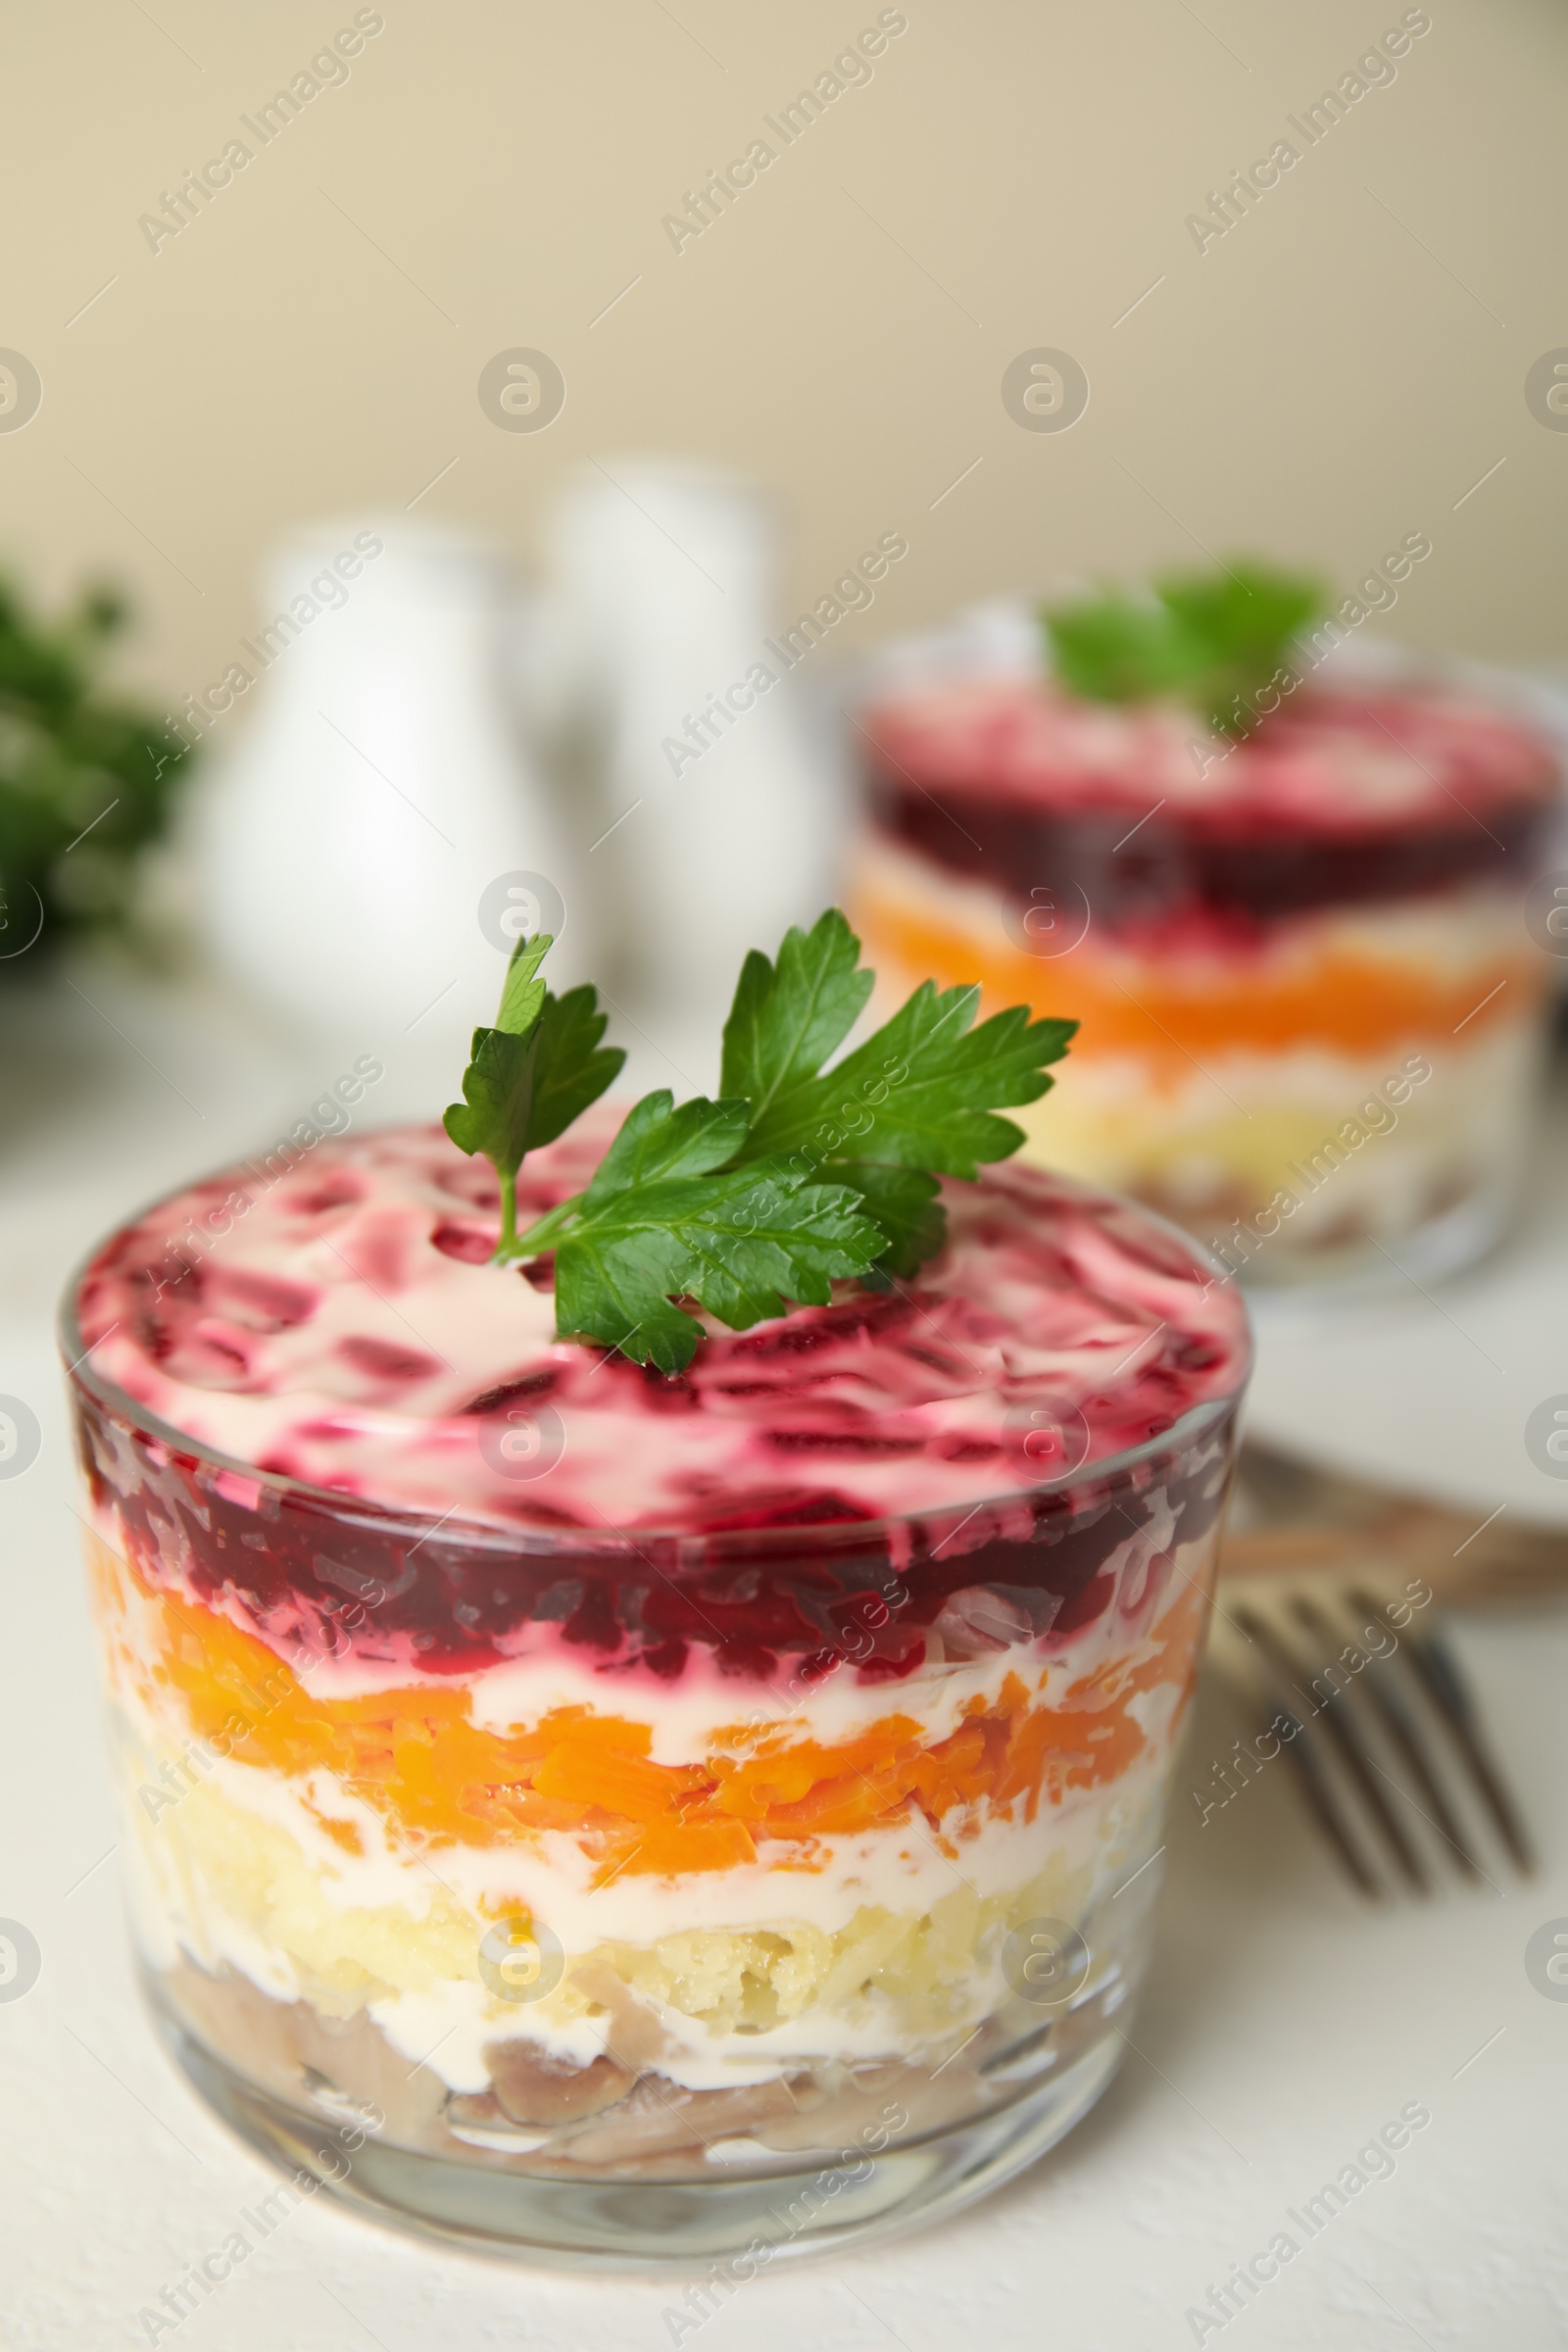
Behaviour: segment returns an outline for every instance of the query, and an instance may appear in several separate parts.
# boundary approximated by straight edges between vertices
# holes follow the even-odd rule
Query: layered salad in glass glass
[[[982,984],[988,1003],[1046,1002],[1083,1022],[1070,1069],[1029,1147],[1055,1165],[1132,1194],[1185,1223],[1236,1270],[1269,1283],[1386,1267],[1379,1247],[1436,1270],[1471,1257],[1498,1232],[1519,1164],[1540,1063],[1548,963],[1528,935],[1522,908],[1560,788],[1547,744],[1513,713],[1437,681],[1334,688],[1314,675],[1313,640],[1281,642],[1250,669],[1246,700],[1217,688],[1199,710],[1151,659],[1115,661],[1116,601],[1088,660],[1081,641],[1097,608],[1062,616],[1055,672],[908,677],[861,714],[869,798],[848,903],[891,996],[922,973]]]
[[[838,2183],[792,2249],[972,2196],[1060,2135],[1103,2084],[1122,2046],[1111,2022],[1144,1968],[1166,1789],[1202,1634],[1249,1342],[1234,1286],[1158,1218],[1017,1164],[937,1175],[935,1062],[968,1027],[973,1002],[924,992],[933,1018],[837,1087],[851,1102],[874,1066],[928,1123],[913,1188],[924,1239],[901,1249],[888,1169],[843,1158],[845,1117],[817,1121],[809,1183],[780,1175],[754,1068],[744,1192],[725,1165],[694,1174],[707,1105],[589,1109],[512,1167],[432,1125],[323,1141],[286,1174],[241,1165],[195,1184],[126,1224],[89,1261],[67,1305],[136,1941],[163,2025],[202,2087],[260,2144],[309,2166],[326,2118],[369,2118],[339,2190],[425,2227],[574,2259],[714,2250],[757,2237],[797,2176]],[[765,1300],[731,1236],[785,1228],[779,1200],[817,1254],[787,1275],[806,1301]],[[679,1259],[680,1183],[705,1194],[697,1256]],[[887,1224],[858,1235],[879,1183]],[[858,1147],[889,1148],[886,1112]]]

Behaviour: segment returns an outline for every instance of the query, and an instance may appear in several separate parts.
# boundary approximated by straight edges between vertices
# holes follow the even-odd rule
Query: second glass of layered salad
[[[1561,789],[1552,751],[1518,715],[1430,674],[1352,687],[1318,667],[1346,631],[1269,572],[1241,570],[1279,626],[1247,644],[1245,618],[1219,646],[1173,642],[1187,621],[1247,611],[1235,578],[1169,584],[1168,602],[1114,599],[1066,610],[1000,665],[950,653],[907,670],[860,714],[868,796],[849,902],[890,995],[920,973],[981,984],[990,1003],[1044,1002],[1082,1020],[1082,1035],[1034,1149],[1059,1166],[1132,1194],[1187,1225],[1237,1272],[1261,1285],[1388,1274],[1388,1250],[1418,1275],[1463,1264],[1497,1238],[1523,1157],[1544,1042],[1548,960],[1530,940],[1523,906]]]
[[[435,1126],[323,1140],[287,1171],[236,1166],[161,1201],[95,1250],[66,1307],[136,1942],[157,2017],[196,2083],[256,2145],[385,2219],[555,2263],[719,2262],[732,2284],[772,2261],[938,2214],[1007,2177],[1067,2130],[1109,2079],[1149,1949],[1162,1813],[1203,1631],[1249,1343],[1235,1288],[1174,1228],[1080,1185],[1013,1164],[940,1182],[947,1231],[914,1273],[841,1277],[736,1329],[685,1298],[702,1339],[682,1370],[560,1333],[566,1250],[497,1261],[503,1230],[561,1232],[603,1169],[616,1117],[601,1105],[527,1159],[510,1187]]]

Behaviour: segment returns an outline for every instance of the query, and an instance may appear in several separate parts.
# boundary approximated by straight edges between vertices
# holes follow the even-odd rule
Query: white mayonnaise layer
[[[1031,1916],[1081,1917],[1131,1873],[1152,1843],[1170,1756],[1161,1739],[1116,1783],[1043,1808],[1034,1824],[990,1820],[949,1859],[923,1825],[823,1839],[821,1868],[806,1872],[767,1862],[671,1881],[624,1877],[594,1890],[574,1839],[548,1835],[536,1850],[443,1848],[433,1862],[390,1846],[375,1816],[318,1776],[308,1793],[366,1837],[364,1856],[345,1855],[282,1777],[223,1763],[184,1802],[210,1822],[152,1828],[127,1790],[132,1902],[142,1947],[154,1967],[173,1967],[183,1954],[213,1974],[231,1967],[279,2003],[306,2000],[340,2015],[363,2006],[411,2065],[426,2062],[457,2091],[487,2087],[486,2044],[520,2034],[577,2066],[625,2043],[628,2012],[651,2064],[692,2089],[759,2081],[813,2060],[904,2056],[981,2019],[1005,1995],[996,1951],[1006,1927]],[[639,1987],[637,1961],[644,1953],[700,1981],[734,1975],[756,1934],[798,1946],[811,1959],[830,1938],[852,1961],[837,1998],[829,1964],[821,1997],[770,2028],[715,2025]],[[589,1998],[505,2002],[480,1980],[473,1957],[498,1915],[512,1909],[559,1938],[568,1965],[585,1966]],[[974,1918],[976,1930],[935,2023],[903,2015],[897,1997],[878,1997],[876,1962],[896,1978],[900,1958],[945,1905]],[[247,1820],[282,1833],[299,1859],[296,1884],[275,1836],[267,1846],[269,1934],[215,1885],[202,1853],[211,1833],[243,1838]],[[326,1991],[301,1945],[356,1960],[365,1992]]]

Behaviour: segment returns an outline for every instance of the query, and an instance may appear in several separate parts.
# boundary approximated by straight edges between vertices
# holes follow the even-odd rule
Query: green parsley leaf
[[[737,1330],[783,1313],[791,1303],[828,1304],[835,1279],[885,1284],[914,1272],[944,1240],[939,1176],[974,1178],[981,1163],[1010,1155],[1023,1132],[997,1110],[1039,1099],[1077,1025],[1013,1007],[974,1026],[979,989],[923,984],[891,1019],[827,1072],[821,1064],[844,1044],[865,1004],[874,976],[859,966],[859,941],[835,908],[808,931],[790,930],[774,962],[757,951],[747,956],[724,1032],[720,1098],[676,1104],[667,1089],[645,1096],[629,1112],[586,1188],[515,1233],[515,1173],[525,1152],[557,1138],[616,1075],[624,1055],[600,1044],[606,1024],[591,987],[554,998],[536,976],[547,943],[533,943],[509,967],[497,1028],[476,1031],[462,1102],[448,1108],[446,1129],[461,1149],[491,1156],[502,1178],[503,1229],[497,1259],[524,1259],[554,1250],[558,1336],[593,1340],[668,1373],[688,1364],[703,1333],[689,1303]]]
[[[825,1074],[819,1058],[841,1041],[865,999],[870,975],[857,972],[860,944],[836,910],[807,934],[788,933],[775,967],[756,952],[748,957],[725,1033],[725,1087],[756,1073],[764,1082],[739,1157],[851,1187],[889,1236],[882,1272],[910,1275],[941,1244],[945,1227],[936,1175],[974,1178],[980,1163],[1009,1156],[1023,1141],[1022,1131],[995,1109],[1035,1101],[1052,1085],[1043,1066],[1061,1058],[1077,1024],[1063,1020],[1032,1021],[1027,1007],[1013,1007],[973,1028],[979,988],[922,986],[884,1026]]]
[[[745,1138],[746,1103],[697,1100],[675,1109],[668,1090],[648,1095],[632,1109],[556,1246],[557,1330],[600,1341],[667,1373],[685,1368],[701,1337],[700,1326],[672,1300],[688,1296],[734,1329],[782,1313],[789,1302],[827,1303],[832,1279],[866,1272],[886,1246],[882,1230],[860,1214],[855,1193],[748,1168],[717,1172]]]
[[[1211,662],[1208,642],[1161,604],[1108,590],[1102,598],[1046,613],[1045,618],[1053,649],[1056,675],[1075,693],[1089,699],[1119,703],[1182,691],[1203,675]]]
[[[864,1005],[875,980],[871,971],[859,969],[859,943],[840,909],[829,908],[807,935],[792,927],[781,945],[776,966],[758,950],[747,956],[723,1034],[721,1093],[749,1099],[753,1124],[765,1119],[781,1096],[787,1103],[794,1088],[815,1077],[826,1057],[843,1042]]]
[[[745,1139],[749,1119],[745,1102],[712,1102],[699,1097],[675,1109],[669,1090],[661,1090],[644,1097],[627,1115],[584,1195],[584,1208],[594,1209],[614,1195],[660,1179],[706,1175],[731,1158]]]
[[[1288,662],[1292,641],[1324,604],[1323,590],[1316,580],[1240,558],[1213,573],[1172,575],[1155,582],[1153,596],[1137,598],[1115,591],[1041,614],[1053,647],[1055,671],[1071,690],[1089,699],[1120,703],[1175,694],[1196,704],[1214,726],[1237,734],[1249,731],[1252,698]]]
[[[1042,1065],[1061,1058],[1078,1024],[1062,1020],[1032,1021],[1028,1007],[1014,1006],[972,1028],[981,991],[976,984],[939,990],[927,980],[889,1021],[830,1071],[796,1087],[751,1127],[745,1150],[749,1158],[803,1154],[816,1164],[848,1157],[973,1179],[981,1162],[1009,1156],[1024,1140],[1016,1124],[994,1115],[997,1105],[1030,1103],[1051,1087]]]
[[[558,1337],[593,1340],[666,1373],[679,1372],[691,1360],[701,1335],[693,1318],[672,1302],[683,1291],[687,1253],[683,1237],[669,1228],[672,1200],[656,1197],[639,1204],[628,1196],[620,1218],[606,1216],[595,1231],[575,1233],[557,1246],[555,1287]]]
[[[612,1083],[626,1060],[622,1049],[600,1047],[609,1016],[597,1009],[597,991],[589,984],[567,991],[561,999],[547,993],[538,1027],[532,1090],[524,1146],[527,1152],[557,1139]]]
[[[531,1035],[542,1011],[547,985],[535,975],[553,942],[552,935],[542,933],[518,939],[509,959],[495,1027],[501,1032],[525,1038]]]
[[[1248,723],[1247,707],[1286,660],[1291,642],[1324,605],[1318,582],[1239,560],[1227,573],[1170,576],[1156,584],[1157,593],[1176,623],[1206,643],[1211,662],[1200,688],[1215,726],[1245,733]]]
[[[1036,1101],[1051,1085],[1041,1066],[1060,1058],[1077,1025],[1069,1021],[1031,1022],[1027,1007],[1014,1007],[972,1029],[979,988],[938,989],[927,981],[883,1027],[824,1075],[820,1063],[843,1040],[866,1001],[874,976],[858,967],[859,942],[839,910],[831,909],[808,933],[787,932],[775,966],[757,950],[748,955],[724,1033],[723,1090],[750,1097],[750,1125],[740,1156],[749,1160],[804,1154],[802,1174],[831,1161],[867,1161],[973,1178],[979,1162],[1008,1156],[1024,1139],[1014,1123],[990,1115],[996,1106]]]
[[[556,1000],[536,973],[553,941],[548,933],[518,940],[507,966],[496,1026],[473,1031],[470,1059],[463,1079],[464,1102],[449,1105],[442,1121],[451,1140],[466,1153],[489,1157],[500,1179],[503,1216],[498,1257],[512,1255],[515,1242],[515,1179],[526,1152],[553,1139],[611,1083],[625,1056],[616,1051],[595,1052],[605,1027],[592,987],[570,991],[564,1000]]]
[[[940,1184],[935,1177],[918,1170],[864,1161],[833,1161],[830,1173],[859,1194],[864,1209],[887,1236],[887,1247],[877,1264],[882,1281],[891,1276],[913,1277],[923,1261],[941,1249],[946,1237],[946,1213],[940,1203]]]
[[[530,1107],[533,1067],[532,1041],[497,1029],[479,1028],[473,1032],[470,1060],[463,1076],[464,1103],[449,1105],[442,1118],[449,1137],[466,1153],[487,1155],[500,1172],[514,1176],[521,1159]]]

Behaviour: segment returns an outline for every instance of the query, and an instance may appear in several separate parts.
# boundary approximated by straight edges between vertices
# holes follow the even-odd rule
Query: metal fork
[[[1288,1573],[1228,1579],[1220,1588],[1211,1652],[1215,1665],[1251,1709],[1261,1708],[1266,1728],[1244,1753],[1241,1741],[1226,1771],[1250,1780],[1278,1755],[1289,1755],[1297,1784],[1336,1858],[1362,1894],[1377,1900],[1400,1890],[1430,1896],[1446,1869],[1498,1890],[1487,1863],[1530,1874],[1535,1862],[1521,1814],[1498,1770],[1473,1701],[1447,1644],[1425,1613],[1433,1602],[1430,1584],[1363,1571],[1348,1574]]]

